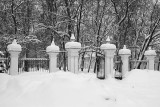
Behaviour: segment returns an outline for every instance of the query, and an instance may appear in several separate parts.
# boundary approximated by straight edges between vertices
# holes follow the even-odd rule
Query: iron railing
[[[8,71],[10,67],[10,58],[9,57],[7,58],[0,58],[0,72],[5,73],[10,73]]]
[[[160,57],[158,55],[155,59],[154,71],[155,70],[160,71]]]
[[[115,78],[120,79],[122,79],[122,65],[121,56],[117,55],[115,55],[114,58],[114,65],[115,75],[114,73],[115,77]]]
[[[115,67],[114,65],[115,74],[115,78],[120,79],[122,79],[122,61],[120,59],[119,61],[115,61]]]
[[[140,63],[140,65],[139,69],[148,69],[149,68],[148,65],[148,60],[129,60],[129,69],[131,70],[136,68],[138,63]]]
[[[20,59],[19,60],[18,69],[19,73],[26,72],[38,72],[36,71],[45,72],[49,72],[49,59],[47,58],[22,58]]]
[[[101,79],[105,79],[105,56],[103,54],[97,53],[96,66],[97,64],[96,68],[98,68],[96,70],[97,74],[97,78]]]

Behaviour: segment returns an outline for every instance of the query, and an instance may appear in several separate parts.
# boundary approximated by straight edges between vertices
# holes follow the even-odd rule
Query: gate
[[[114,58],[114,63],[115,77],[117,79],[122,79],[122,61],[120,56],[119,55],[115,55]]]
[[[94,48],[92,47],[86,47],[82,48],[79,52],[79,69],[83,72],[89,72],[87,73],[91,72],[94,72],[94,68],[96,60],[95,52],[96,52]]]
[[[92,46],[87,46],[89,47],[85,47],[80,50],[79,55],[79,67],[82,72],[92,72],[97,74],[97,78],[102,79],[106,78],[105,77],[105,61],[104,52],[98,47],[99,48]]]
[[[105,57],[104,52],[99,49],[98,48],[97,55],[96,62],[96,66],[97,70],[96,68],[97,75],[97,78],[101,79],[105,79]]]

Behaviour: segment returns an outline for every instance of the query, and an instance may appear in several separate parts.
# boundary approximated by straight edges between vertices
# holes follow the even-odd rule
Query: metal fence
[[[158,71],[160,71],[160,57],[158,55],[155,59],[155,64],[154,69]]]
[[[26,72],[49,72],[49,59],[47,58],[20,58],[19,60],[18,69],[19,73]]]
[[[122,79],[122,61],[120,56],[115,55],[114,58],[114,66],[115,74],[115,78],[120,79]]]
[[[129,60],[129,69],[131,70],[136,68],[138,63],[140,64],[139,67],[139,69],[148,69],[149,68],[148,65],[148,60]]]
[[[58,53],[57,58],[57,68],[59,68],[59,70],[64,70],[64,71],[68,70],[68,52],[66,51],[58,51],[60,52],[56,52]]]
[[[104,52],[98,48],[93,46],[89,46],[89,47],[82,48],[79,52],[79,69],[84,72],[90,72],[97,73],[97,77],[102,78],[104,78],[105,62]]]
[[[97,67],[96,65],[97,70],[96,68],[97,75],[97,78],[101,79],[105,79],[105,58],[104,53],[98,52],[97,54],[96,63]]]
[[[79,53],[79,69],[84,72],[94,72],[94,68],[96,60],[96,55],[95,57],[96,51],[92,49],[90,49],[84,48],[80,50]]]
[[[3,73],[10,73],[8,71],[10,67],[10,58],[9,57],[7,58],[0,58],[0,72]]]

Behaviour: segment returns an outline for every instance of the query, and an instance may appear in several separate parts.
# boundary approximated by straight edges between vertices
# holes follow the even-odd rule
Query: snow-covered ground
[[[160,71],[138,70],[133,70],[129,73],[128,73],[126,78],[122,80],[116,80],[112,78],[109,78],[105,80],[101,80],[97,79],[95,74],[91,73],[86,73],[74,74],[67,72],[59,71],[55,73],[37,72],[23,73],[17,76],[11,76],[4,74],[0,74],[0,107],[160,107]]]

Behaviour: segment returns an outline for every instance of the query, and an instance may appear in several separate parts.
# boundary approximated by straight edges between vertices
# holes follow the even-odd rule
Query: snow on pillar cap
[[[75,37],[73,33],[71,36],[71,42],[67,42],[65,45],[65,48],[68,49],[70,48],[77,49],[81,48],[81,43],[77,42],[73,42],[75,41]]]
[[[13,44],[11,44],[7,46],[8,51],[21,51],[22,49],[21,50],[21,45],[17,44],[16,39],[14,39],[12,43]]]
[[[145,53],[144,55],[148,56],[146,55],[151,56],[156,56],[156,54],[155,50],[152,50],[150,46],[149,48],[146,52],[145,50]]]
[[[125,44],[122,50],[121,48],[119,51],[120,56],[121,55],[131,55],[131,50],[127,49]]]
[[[71,41],[75,41],[75,37],[74,34],[71,34]]]
[[[106,40],[107,43],[106,44],[102,44],[100,47],[100,49],[105,50],[116,50],[116,46],[114,44],[110,44],[110,40],[109,35]]]
[[[59,51],[59,47],[55,45],[54,40],[53,38],[51,45],[47,47],[46,52],[58,52]]]
[[[110,37],[108,36],[106,40],[107,43],[110,43]]]

